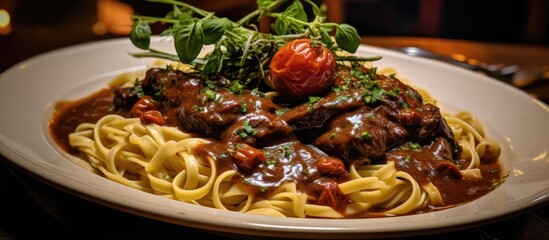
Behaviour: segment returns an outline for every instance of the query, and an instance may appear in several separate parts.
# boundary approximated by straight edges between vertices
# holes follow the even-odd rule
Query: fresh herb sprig
[[[132,43],[137,47],[147,51],[133,54],[136,57],[148,57],[161,58],[193,65],[203,76],[211,78],[225,78],[233,81],[237,80],[246,85],[254,84],[259,85],[260,81],[266,78],[268,72],[270,60],[277,50],[291,40],[301,38],[311,38],[314,43],[325,45],[337,54],[343,52],[354,53],[362,41],[355,28],[350,25],[325,22],[325,10],[310,0],[257,0],[258,9],[252,12],[235,22],[225,18],[221,18],[212,13],[177,0],[148,0],[154,2],[173,5],[173,10],[162,17],[136,15],[132,17],[133,26],[129,36]],[[154,49],[150,47],[152,32],[150,26],[154,23],[161,23],[169,26],[160,35],[173,37],[176,54],[172,54]],[[268,33],[260,32],[255,24],[263,18],[277,19],[272,25],[274,33]],[[360,57],[347,54],[336,55],[336,60],[343,61],[375,61],[382,57]],[[198,57],[204,45],[213,45],[213,50],[203,57]],[[314,16],[311,22],[308,19],[303,3],[311,6]],[[282,11],[278,11],[285,3],[289,5]],[[335,31],[334,38],[329,34]]]

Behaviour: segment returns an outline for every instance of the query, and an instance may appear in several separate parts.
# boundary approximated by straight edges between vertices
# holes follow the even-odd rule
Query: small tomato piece
[[[153,123],[159,125],[165,125],[165,119],[159,111],[155,110],[150,110],[143,112],[143,113],[140,117],[141,122],[145,124],[149,124]]]
[[[320,174],[324,176],[331,176],[336,177],[342,175],[346,173],[346,171],[344,163],[340,160],[335,158],[327,157],[323,157],[316,162],[316,166]]]
[[[348,195],[343,194],[339,187],[337,182],[333,179],[326,179],[317,183],[320,184],[314,187],[319,188],[320,192],[318,197],[317,204],[322,205],[329,206],[336,210],[343,211],[346,207],[348,203],[349,199]]]
[[[277,91],[286,96],[295,99],[300,99],[309,96],[318,95],[334,84],[335,80],[333,76],[336,69],[336,64],[333,52],[319,43],[312,43],[310,39],[297,39],[291,41],[276,52],[271,61],[270,66],[270,80],[271,84]]]
[[[143,96],[145,97],[140,98],[133,106],[131,110],[131,115],[134,117],[141,117],[142,114],[147,111],[156,109],[156,104],[152,98],[153,97],[147,96]]]
[[[266,156],[262,151],[250,146],[246,144],[238,144],[237,149],[233,156],[236,165],[238,169],[242,172],[246,174],[250,174],[261,164],[266,162]]]

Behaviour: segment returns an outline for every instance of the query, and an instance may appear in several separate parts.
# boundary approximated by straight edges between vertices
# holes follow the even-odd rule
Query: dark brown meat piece
[[[212,136],[218,137],[219,135],[243,116],[255,112],[273,113],[281,107],[274,104],[270,99],[253,94],[249,91],[244,91],[241,95],[234,94],[227,90],[220,90],[216,91],[210,90],[205,90],[195,96],[189,96],[182,103],[179,109],[179,114],[178,119],[185,128],[191,131],[199,131]]]
[[[316,139],[314,144],[322,150],[334,156],[338,156],[348,162],[359,157],[379,157],[384,155],[387,150],[407,140],[410,136],[410,132],[402,125],[394,121],[390,120],[385,107],[380,106],[371,111],[368,107],[363,107],[356,111],[342,114],[334,118],[330,125],[330,129]]]
[[[307,103],[294,107],[281,116],[282,118],[297,131],[320,128],[325,124],[327,120],[338,113],[351,111],[365,105],[364,101],[362,97],[363,90],[353,89],[346,92],[339,94],[332,92],[328,94],[315,103]]]
[[[403,170],[411,174],[418,183],[422,185],[428,183],[440,176],[459,177],[461,174],[453,161],[452,152],[452,146],[444,137],[439,137],[422,146],[413,147],[407,143],[388,151],[383,159],[386,161],[390,161],[395,162],[395,167],[399,170]]]
[[[381,157],[390,149],[402,143],[409,141],[426,142],[440,136],[447,139],[453,148],[457,146],[452,133],[437,107],[431,104],[424,104],[421,95],[414,89],[393,76],[374,75],[366,69],[359,70],[365,72],[357,73],[357,69],[341,72],[340,78],[337,82],[348,89],[337,94],[333,93],[329,94],[310,109],[309,115],[299,116],[293,108],[284,116],[290,122],[298,122],[313,123],[324,126],[322,135],[318,136],[314,142],[319,148],[348,162],[358,158],[376,158]],[[305,123],[299,126],[306,127]]]
[[[153,97],[156,99],[161,96],[164,91],[171,85],[175,84],[179,80],[187,77],[184,72],[167,68],[151,68],[146,72],[146,76],[141,82],[141,87],[144,95],[148,95]]]
[[[407,141],[426,141],[441,136],[447,139],[456,148],[452,133],[436,106],[424,103],[417,91],[392,76],[377,75],[374,70],[363,68],[354,68],[340,67],[333,90],[325,95],[317,97],[312,101],[295,105],[280,117],[274,113],[283,108],[270,99],[246,89],[236,94],[223,87],[210,86],[201,78],[189,75],[177,70],[158,68],[148,70],[145,78],[136,88],[142,88],[141,92],[130,89],[119,90],[115,98],[121,107],[135,101],[135,93],[150,96],[157,102],[156,108],[165,117],[167,125],[176,126],[186,130],[227,142],[242,142],[254,146],[268,146],[284,140],[299,138],[306,143],[313,143],[323,150],[348,162],[356,158],[367,157],[375,158],[383,156],[389,149]]]
[[[206,93],[198,93],[193,96],[189,96],[180,104],[178,117],[179,121],[184,128],[193,131],[198,131],[213,136],[219,136],[219,133],[239,119],[238,116],[242,113],[241,108],[241,100],[238,96],[223,92],[219,93],[215,92],[215,96],[212,100]],[[216,97],[222,99],[221,101],[215,101]]]
[[[133,106],[139,99],[139,95],[135,92],[133,88],[119,88],[114,90],[114,94],[113,103],[116,109],[130,110]]]
[[[227,142],[242,142],[252,146],[258,146],[262,147],[271,145],[276,142],[277,139],[282,140],[290,139],[292,135],[292,128],[284,121],[279,118],[274,114],[263,111],[259,111],[245,115],[225,130],[221,136],[221,140]]]
[[[141,97],[148,96],[156,101],[164,99],[166,89],[175,86],[176,82],[180,82],[181,79],[190,79],[182,72],[177,70],[161,68],[152,68],[147,70],[145,77],[142,81],[137,82],[135,86],[124,88],[118,88],[114,90],[114,97],[113,101],[115,108],[129,110]],[[168,98],[168,102],[163,101],[163,105],[180,98],[173,94],[171,98]]]

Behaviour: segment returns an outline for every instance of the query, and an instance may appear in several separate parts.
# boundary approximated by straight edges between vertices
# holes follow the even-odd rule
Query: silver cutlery
[[[544,79],[549,79],[549,66],[545,66],[528,69],[522,69],[516,65],[512,65],[492,64],[476,61],[471,61],[467,58],[457,59],[418,47],[413,47],[399,47],[389,48],[404,53],[411,56],[415,56],[433,59],[441,61],[462,67],[471,70],[483,73],[491,77],[505,82],[520,88],[525,88],[532,85],[537,82]]]

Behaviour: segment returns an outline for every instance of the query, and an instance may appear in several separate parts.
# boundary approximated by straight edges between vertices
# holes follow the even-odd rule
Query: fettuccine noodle
[[[346,216],[360,216],[371,212],[386,215],[405,215],[426,207],[444,205],[443,199],[437,187],[431,183],[421,185],[409,174],[403,171],[398,171],[394,162],[372,165],[368,159],[357,161],[350,165],[350,180],[337,185],[341,192],[349,197],[349,203],[342,213],[328,206],[312,204],[308,201],[309,196],[296,190],[296,183],[291,181],[283,184],[275,190],[257,199],[242,186],[232,182],[237,170],[220,171],[211,157],[194,154],[193,149],[210,141],[194,137],[176,128],[151,124],[145,125],[137,118],[126,118],[116,115],[106,115],[95,124],[87,123],[79,125],[73,133],[69,135],[70,145],[79,150],[91,169],[111,180],[135,189],[184,202],[226,210],[279,217],[293,217],[342,218]],[[481,178],[479,167],[481,159],[489,155],[499,154],[500,148],[496,142],[486,137],[482,123],[466,110],[455,114],[443,114],[463,150],[461,157],[469,160],[468,166],[460,172],[467,178]],[[437,102],[425,91],[417,88],[427,102]],[[385,70],[390,74],[395,74],[390,70]]]

